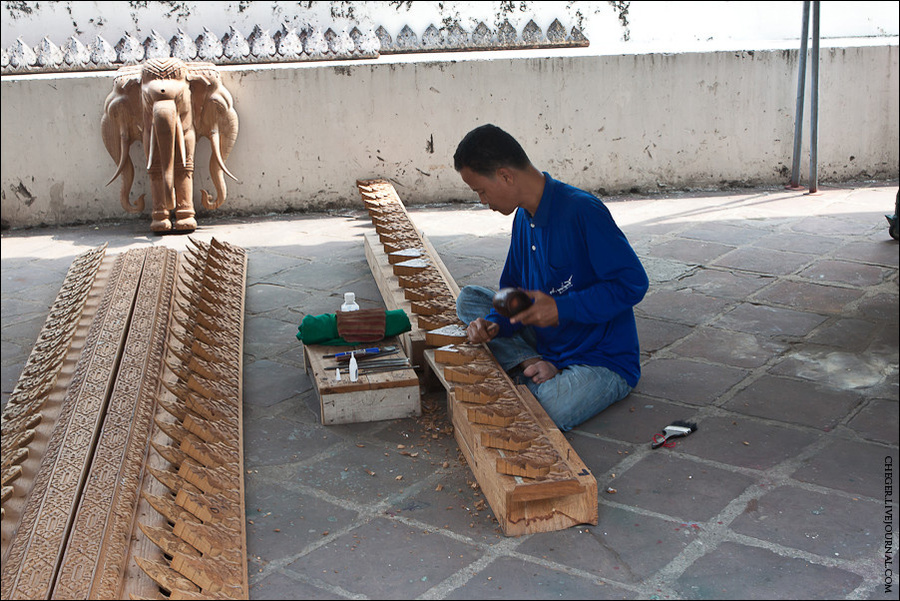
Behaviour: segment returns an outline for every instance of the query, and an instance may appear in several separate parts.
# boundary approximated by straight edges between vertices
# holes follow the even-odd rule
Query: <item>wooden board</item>
[[[324,359],[323,356],[354,349],[344,346],[304,345],[303,349],[305,366],[313,381],[320,402],[321,420],[324,425],[358,423],[417,416],[421,415],[421,399],[418,376],[412,368],[368,374],[360,374],[357,382],[350,381],[346,363],[341,364],[341,380],[335,380],[336,362],[331,359]],[[398,345],[397,339],[386,339],[379,344],[385,346]],[[407,358],[402,352],[388,356],[392,358]]]
[[[80,257],[74,263],[4,414],[4,461],[7,465],[7,433],[16,436],[16,457],[26,450],[21,477],[3,501],[2,598],[249,598],[244,513],[241,399],[242,350],[246,252],[213,239],[182,254],[160,247],[137,249],[98,261],[94,252],[88,267]],[[38,379],[30,365],[43,365],[48,376]]]

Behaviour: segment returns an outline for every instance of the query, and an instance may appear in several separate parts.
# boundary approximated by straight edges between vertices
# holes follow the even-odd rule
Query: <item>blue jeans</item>
[[[525,384],[560,429],[567,431],[596,415],[614,403],[626,397],[632,390],[623,377],[607,368],[580,364],[567,366],[551,379],[541,384],[534,383],[531,378],[524,376],[519,366],[524,360],[541,357],[536,348],[536,338],[532,327],[524,327],[513,337],[495,338],[489,342],[488,346],[503,369],[507,371],[516,384]],[[491,311],[494,292],[481,286],[466,286],[460,292],[457,302],[457,315],[466,325],[480,317],[484,317]]]

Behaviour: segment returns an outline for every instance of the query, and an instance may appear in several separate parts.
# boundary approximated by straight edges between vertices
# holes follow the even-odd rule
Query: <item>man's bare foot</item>
[[[526,361],[522,363],[524,376],[529,377],[537,384],[543,383],[553,378],[559,371],[552,363],[536,357],[535,359]]]

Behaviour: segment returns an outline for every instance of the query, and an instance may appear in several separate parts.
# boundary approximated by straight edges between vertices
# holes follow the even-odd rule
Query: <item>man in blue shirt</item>
[[[466,325],[469,342],[488,344],[501,366],[521,383],[525,383],[560,429],[566,432],[629,394],[640,378],[640,353],[633,308],[648,290],[648,279],[641,262],[603,203],[591,194],[561,182],[536,169],[514,137],[494,125],[483,125],[466,134],[454,154],[454,167],[483,203],[504,215],[515,213],[509,251],[499,284],[501,289],[509,287],[524,289],[534,304],[508,320],[492,308],[493,290],[471,285],[461,289],[457,304],[458,315]]]

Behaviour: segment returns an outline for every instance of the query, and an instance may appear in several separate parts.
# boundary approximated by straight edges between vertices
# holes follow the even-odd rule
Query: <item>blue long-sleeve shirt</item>
[[[619,374],[634,388],[640,376],[640,352],[633,307],[641,301],[649,286],[648,278],[642,264],[605,205],[591,194],[555,180],[545,172],[545,188],[534,217],[520,207],[514,218],[510,247],[499,287],[518,287],[528,290],[539,290],[552,296],[558,305],[559,325],[552,327],[535,327],[538,353],[560,369],[575,364],[604,366]],[[500,326],[499,336],[511,336],[520,326],[493,311],[486,317]]]

